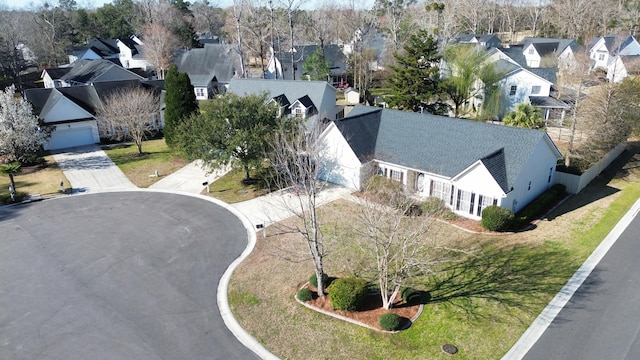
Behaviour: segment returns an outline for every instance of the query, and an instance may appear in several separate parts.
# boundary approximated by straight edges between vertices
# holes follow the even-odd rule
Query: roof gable
[[[140,80],[144,78],[108,60],[101,59],[97,60],[80,60],[74,63],[73,69],[60,78],[66,82],[70,82],[85,84],[102,81],[129,80]]]
[[[197,48],[179,52],[174,57],[174,62],[180,71],[188,74],[193,86],[202,87],[206,87],[214,79],[218,82],[227,83],[233,78],[235,74],[236,65],[239,61],[239,56],[234,46],[222,44],[205,44],[204,48]]]

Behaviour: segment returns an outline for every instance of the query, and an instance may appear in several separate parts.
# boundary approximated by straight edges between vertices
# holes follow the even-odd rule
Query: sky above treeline
[[[50,4],[58,4],[58,0],[51,0],[47,1],[43,0],[0,0],[0,9],[4,8],[13,9],[33,9],[41,7],[46,1]],[[97,8],[102,6],[106,3],[112,3],[112,0],[76,0],[78,8]],[[231,6],[233,4],[233,0],[209,0],[209,4],[218,6],[224,8]],[[322,4],[324,0],[309,0],[304,8],[313,8],[317,6],[316,4]],[[373,1],[371,0],[361,0],[362,6],[368,8]]]

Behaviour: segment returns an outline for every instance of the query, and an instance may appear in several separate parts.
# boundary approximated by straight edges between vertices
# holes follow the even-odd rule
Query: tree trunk
[[[14,175],[11,173],[9,173],[10,185],[14,192],[15,192],[16,186],[15,187]]]
[[[247,167],[246,165],[244,169],[245,171],[245,180],[249,180],[250,178],[250,173],[248,165]]]

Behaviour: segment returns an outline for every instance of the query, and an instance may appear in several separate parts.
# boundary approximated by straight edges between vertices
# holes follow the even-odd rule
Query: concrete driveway
[[[66,149],[61,152],[54,154],[54,158],[70,182],[74,191],[85,192],[96,192],[108,190],[116,190],[135,189],[136,187],[97,145]]]
[[[257,356],[239,343],[224,324],[216,302],[218,282],[227,267],[247,246],[247,231],[238,218],[220,206],[198,198],[164,193],[132,191],[101,193],[67,197],[0,209],[0,349],[0,359],[250,359]]]

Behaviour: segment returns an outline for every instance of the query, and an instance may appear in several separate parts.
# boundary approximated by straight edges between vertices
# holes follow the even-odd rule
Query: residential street
[[[130,191],[72,196],[19,206],[0,208],[0,263],[3,267],[0,276],[0,359],[249,359],[257,357],[236,339],[223,322],[217,301],[218,282],[233,260],[241,254],[247,245],[247,230],[236,216],[227,210],[210,202],[195,197],[154,192]]]
[[[597,360],[608,359],[640,359],[640,283],[640,248],[638,243],[640,231],[640,219],[634,219],[567,304],[524,358],[528,360],[565,359]]]

